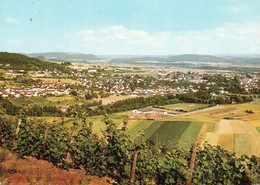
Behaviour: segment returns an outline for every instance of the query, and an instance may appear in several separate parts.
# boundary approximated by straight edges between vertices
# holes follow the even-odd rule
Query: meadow
[[[137,138],[139,134],[144,134],[145,139],[148,140],[156,145],[171,146],[177,145],[184,148],[190,148],[197,138],[201,128],[203,124],[202,122],[186,121],[158,121],[146,120],[142,120],[134,123],[129,129],[128,133],[133,139]]]
[[[193,103],[176,103],[178,104],[174,104],[162,106],[161,107],[169,110],[178,111],[188,112],[196,110],[201,109],[208,107],[209,107],[209,104],[205,104]]]
[[[151,120],[137,120],[139,121],[135,121],[133,125],[129,126],[128,134],[132,137],[130,138],[137,139],[140,134],[142,134],[143,131],[154,122]]]

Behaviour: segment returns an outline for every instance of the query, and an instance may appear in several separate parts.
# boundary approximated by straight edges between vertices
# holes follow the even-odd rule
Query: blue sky
[[[128,54],[161,55],[190,53],[205,54],[260,54],[260,0],[145,0],[30,0],[0,0],[0,51],[17,52],[45,52],[54,51],[77,52],[99,54]]]

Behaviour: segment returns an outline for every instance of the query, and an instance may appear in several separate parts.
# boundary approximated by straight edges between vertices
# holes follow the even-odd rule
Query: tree
[[[70,93],[71,95],[75,96],[79,95],[78,94],[76,90],[72,90]]]

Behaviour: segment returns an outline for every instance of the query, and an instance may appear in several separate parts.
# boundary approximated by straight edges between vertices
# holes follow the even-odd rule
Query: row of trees
[[[155,105],[161,106],[164,105],[177,103],[180,101],[171,95],[162,96],[156,95],[157,96],[147,97],[148,98],[141,97],[131,98],[123,100],[120,100],[110,104],[105,105],[101,105],[96,108],[92,110],[89,110],[88,113],[90,116],[97,115],[101,115],[106,113],[108,114],[116,112],[121,112],[135,109],[142,108]]]
[[[29,116],[39,116],[37,117],[44,116],[63,116],[65,115],[58,107],[54,106],[44,106],[34,105],[30,107],[26,106],[26,114]],[[21,106],[17,106],[15,105],[7,99],[1,100],[0,99],[1,106],[3,109],[2,111],[6,114],[14,116],[19,114],[23,107]]]
[[[195,93],[191,92],[183,94],[177,94],[176,96],[172,95],[159,96],[159,95],[154,96],[145,98],[143,97],[129,98],[130,99],[120,100],[115,102],[107,105],[99,105],[97,108],[93,109],[88,109],[88,113],[90,116],[97,115],[101,115],[106,113],[110,114],[110,113],[127,111],[130,110],[142,108],[150,106],[160,106],[164,105],[177,103],[181,102],[192,103],[198,103],[213,104],[211,105],[218,104],[222,104],[243,103],[253,101],[253,98],[250,96],[231,95],[229,96],[219,96],[213,97],[209,95],[206,91],[199,91]]]
[[[90,100],[94,98],[98,98],[98,94],[94,93],[87,93],[86,95],[85,93],[85,98],[86,100]]]
[[[117,101],[113,103],[106,105],[102,105],[102,100],[98,101],[88,102],[82,105],[78,105],[68,108],[66,113],[64,113],[58,108],[54,106],[41,106],[35,105],[27,108],[27,116],[66,116],[71,117],[71,111],[73,107],[77,109],[77,110],[82,109],[86,111],[89,116],[107,114],[126,111],[136,109],[142,108],[150,106],[160,106],[169,104],[180,103],[178,102],[195,103],[218,104],[222,104],[243,103],[253,101],[253,97],[249,96],[234,95],[226,96],[217,96],[213,97],[209,95],[206,91],[201,90],[197,92],[191,92],[183,94],[171,95],[160,96],[158,95],[146,98],[142,97],[131,98]],[[2,106],[6,114],[13,115],[17,115],[21,107],[14,105],[8,100],[2,100]],[[88,94],[89,98],[97,97],[98,95],[94,93],[92,94]],[[89,108],[94,106],[98,106],[93,109]]]
[[[184,184],[191,176],[189,169],[190,158],[191,154],[189,150],[185,150],[176,147],[166,148],[162,146],[154,146],[144,142],[142,136],[134,143],[127,133],[126,120],[122,128],[118,129],[112,121],[106,120],[105,122],[107,126],[100,138],[92,131],[92,124],[87,121],[85,112],[75,112],[75,116],[73,126],[69,127],[63,121],[58,123],[36,123],[36,120],[28,120],[24,114],[21,116],[20,121],[3,116],[0,116],[0,146],[16,151],[19,157],[30,156],[47,160],[57,165],[66,169],[71,168],[84,168],[88,174],[102,176],[108,176],[112,178],[119,184],[129,184],[129,180],[134,153],[138,152],[136,168],[136,172],[134,184],[149,184],[153,183],[160,184]],[[193,173],[192,184],[254,184],[258,183],[260,171],[259,164],[259,158],[255,157],[242,156],[237,158],[234,153],[230,153],[218,147],[205,146],[197,150]],[[77,117],[81,114],[81,118]]]
[[[205,91],[201,90],[195,93],[191,92],[183,94],[178,94],[177,93],[176,98],[184,102],[191,103],[197,103],[216,104],[225,104],[240,103],[244,103],[253,101],[253,97],[251,96],[232,95],[226,96],[221,96],[221,95],[213,97]]]
[[[13,79],[15,83],[20,83],[28,85],[33,85],[41,83],[40,82],[39,78],[38,80],[34,80],[28,77],[22,76],[18,76],[20,77],[16,77]]]

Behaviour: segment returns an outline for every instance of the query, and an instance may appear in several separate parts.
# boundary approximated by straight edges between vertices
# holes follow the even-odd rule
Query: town
[[[176,94],[191,92],[196,92],[202,88],[209,90],[216,86],[216,82],[207,79],[206,76],[220,76],[224,78],[229,82],[236,78],[242,90],[241,93],[245,94],[252,93],[258,90],[259,92],[259,83],[260,76],[259,72],[244,72],[226,71],[200,70],[184,72],[177,71],[174,67],[175,72],[168,68],[164,72],[161,68],[159,74],[152,74],[147,75],[147,70],[140,71],[134,75],[130,72],[122,73],[117,73],[117,68],[114,66],[114,71],[106,70],[106,66],[91,66],[83,71],[79,71],[79,67],[75,66],[71,73],[61,73],[57,71],[38,71],[35,73],[25,73],[23,70],[19,71],[9,70],[1,76],[7,80],[1,81],[1,86],[0,93],[3,98],[10,96],[18,97],[23,96],[27,97],[38,96],[57,96],[70,95],[72,91],[76,91],[78,97],[84,97],[86,93],[96,93],[105,92],[111,94],[118,94],[130,96],[155,95]],[[218,86],[217,89],[210,91],[211,96],[215,96],[218,94],[225,94],[234,93],[225,86]],[[25,79],[24,83],[16,83],[12,80],[17,78],[21,79]],[[32,79],[32,81],[38,83],[27,83],[28,79]],[[51,81],[48,79],[58,79],[55,81]],[[71,82],[66,82],[69,78]]]

